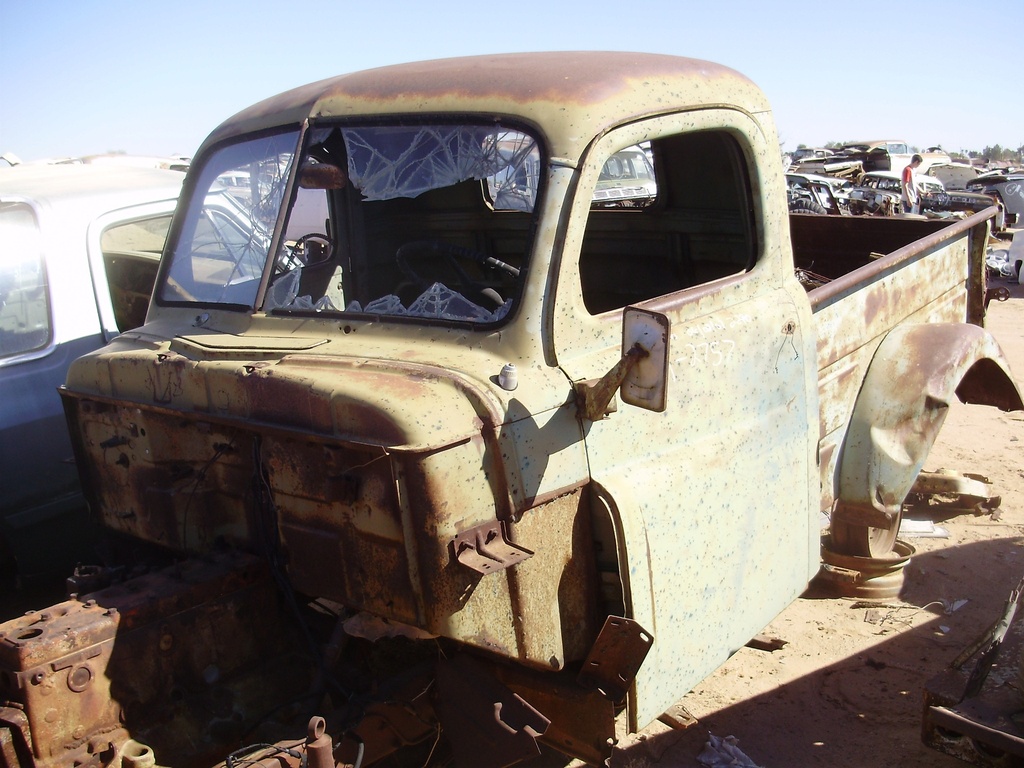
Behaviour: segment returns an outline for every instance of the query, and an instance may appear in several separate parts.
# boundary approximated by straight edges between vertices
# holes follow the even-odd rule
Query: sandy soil
[[[949,469],[986,476],[1003,502],[995,512],[946,515],[931,508],[933,520],[949,532],[949,538],[907,538],[917,550],[905,571],[905,583],[897,599],[885,600],[882,606],[863,607],[863,601],[833,597],[816,585],[764,629],[764,634],[787,641],[783,649],[772,652],[744,648],[681,701],[682,706],[699,721],[683,732],[658,723],[622,742],[610,764],[615,768],[650,766],[695,766],[709,735],[736,737],[739,749],[757,765],[766,768],[889,768],[951,768],[966,764],[923,745],[920,737],[924,685],[1000,617],[1005,599],[1024,575],[1024,466],[1021,442],[1024,438],[1024,414],[955,403],[925,466],[925,470]],[[987,326],[1001,344],[1020,386],[1024,387],[1024,286],[995,279],[992,284],[1010,287],[1012,299],[990,305]],[[946,612],[960,601],[967,601],[952,612]]]

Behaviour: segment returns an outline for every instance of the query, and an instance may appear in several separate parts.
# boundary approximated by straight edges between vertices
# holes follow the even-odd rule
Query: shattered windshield
[[[293,131],[243,142],[220,150],[204,165],[195,191],[188,201],[188,214],[171,254],[170,263],[162,280],[159,296],[163,301],[208,304],[236,304],[250,307],[254,305],[263,271],[268,259],[272,234],[284,197],[285,185],[298,141],[298,133]]]
[[[502,321],[513,307],[530,245],[532,214],[538,198],[541,164],[538,140],[524,130],[491,122],[451,124],[319,125],[309,130],[296,160],[297,132],[288,132],[238,143],[218,150],[205,161],[182,230],[173,248],[158,295],[163,303],[235,304],[275,314],[337,313],[491,323]],[[274,247],[274,233],[283,219],[283,233]]]

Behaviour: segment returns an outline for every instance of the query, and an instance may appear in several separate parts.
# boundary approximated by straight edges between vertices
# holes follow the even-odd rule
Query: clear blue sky
[[[644,2],[597,0],[523,0],[493,3],[463,0],[296,0],[289,2],[218,0],[0,0],[0,149],[26,160],[117,151],[152,155],[191,154],[219,122],[252,103],[295,86],[345,72],[399,62],[467,54],[539,50],[632,50],[674,54],[717,61],[745,73],[768,94],[785,148],[850,139],[902,138],[919,147],[940,145],[949,150],[1024,146],[1024,100],[1021,96],[1019,36],[1024,10],[1021,0],[907,0],[887,3],[801,2],[794,0],[648,0]]]

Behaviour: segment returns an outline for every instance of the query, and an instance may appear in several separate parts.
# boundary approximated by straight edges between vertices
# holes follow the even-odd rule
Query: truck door
[[[655,637],[631,695],[634,726],[654,719],[758,632],[804,589],[818,566],[818,475],[815,464],[818,423],[815,353],[809,306],[793,273],[784,185],[778,172],[778,146],[748,116],[726,110],[710,110],[631,125],[596,141],[580,170],[579,184],[569,219],[551,318],[557,362],[577,386],[606,374],[622,356],[622,308],[636,304],[661,312],[670,320],[667,406],[659,413],[613,401],[614,412],[582,424],[598,513],[609,515],[620,541],[619,566],[627,614]],[[655,184],[611,197],[601,193],[613,186],[603,177],[639,150],[654,164]]]

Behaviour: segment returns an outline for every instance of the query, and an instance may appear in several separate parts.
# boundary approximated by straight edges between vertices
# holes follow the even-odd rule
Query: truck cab
[[[432,83],[430,68],[395,70],[432,98],[426,112],[412,96],[394,95],[382,109],[374,74],[344,76],[321,90],[288,93],[238,116],[212,135],[194,160],[145,326],[74,366],[64,392],[98,513],[108,528],[181,552],[210,552],[224,545],[253,551],[269,538],[292,588],[548,672],[579,670],[610,616],[630,619],[642,637],[658,638],[627,693],[633,724],[650,721],[725,659],[805,588],[818,563],[816,468],[816,368],[807,301],[789,263],[785,193],[767,106],[753,84],[725,68],[708,70],[672,57],[616,57],[616,73],[602,92],[589,90],[588,54],[485,58],[469,96]],[[608,165],[640,145],[649,146],[657,190],[643,205],[608,208],[595,201]],[[638,62],[664,82],[684,84],[679,104],[698,105],[727,81],[736,105],[652,111],[637,78]],[[225,178],[248,178],[234,199],[249,212],[248,232],[219,227],[207,209]],[[631,367],[632,405],[619,401],[615,376],[638,337],[656,334],[661,351]],[[511,74],[545,83],[543,95],[507,99],[487,87]],[[556,104],[562,99],[594,101],[570,120]],[[626,307],[646,307],[668,323],[632,321]],[[253,478],[261,478],[264,513],[254,510]],[[267,531],[254,524],[271,510],[277,523]]]

